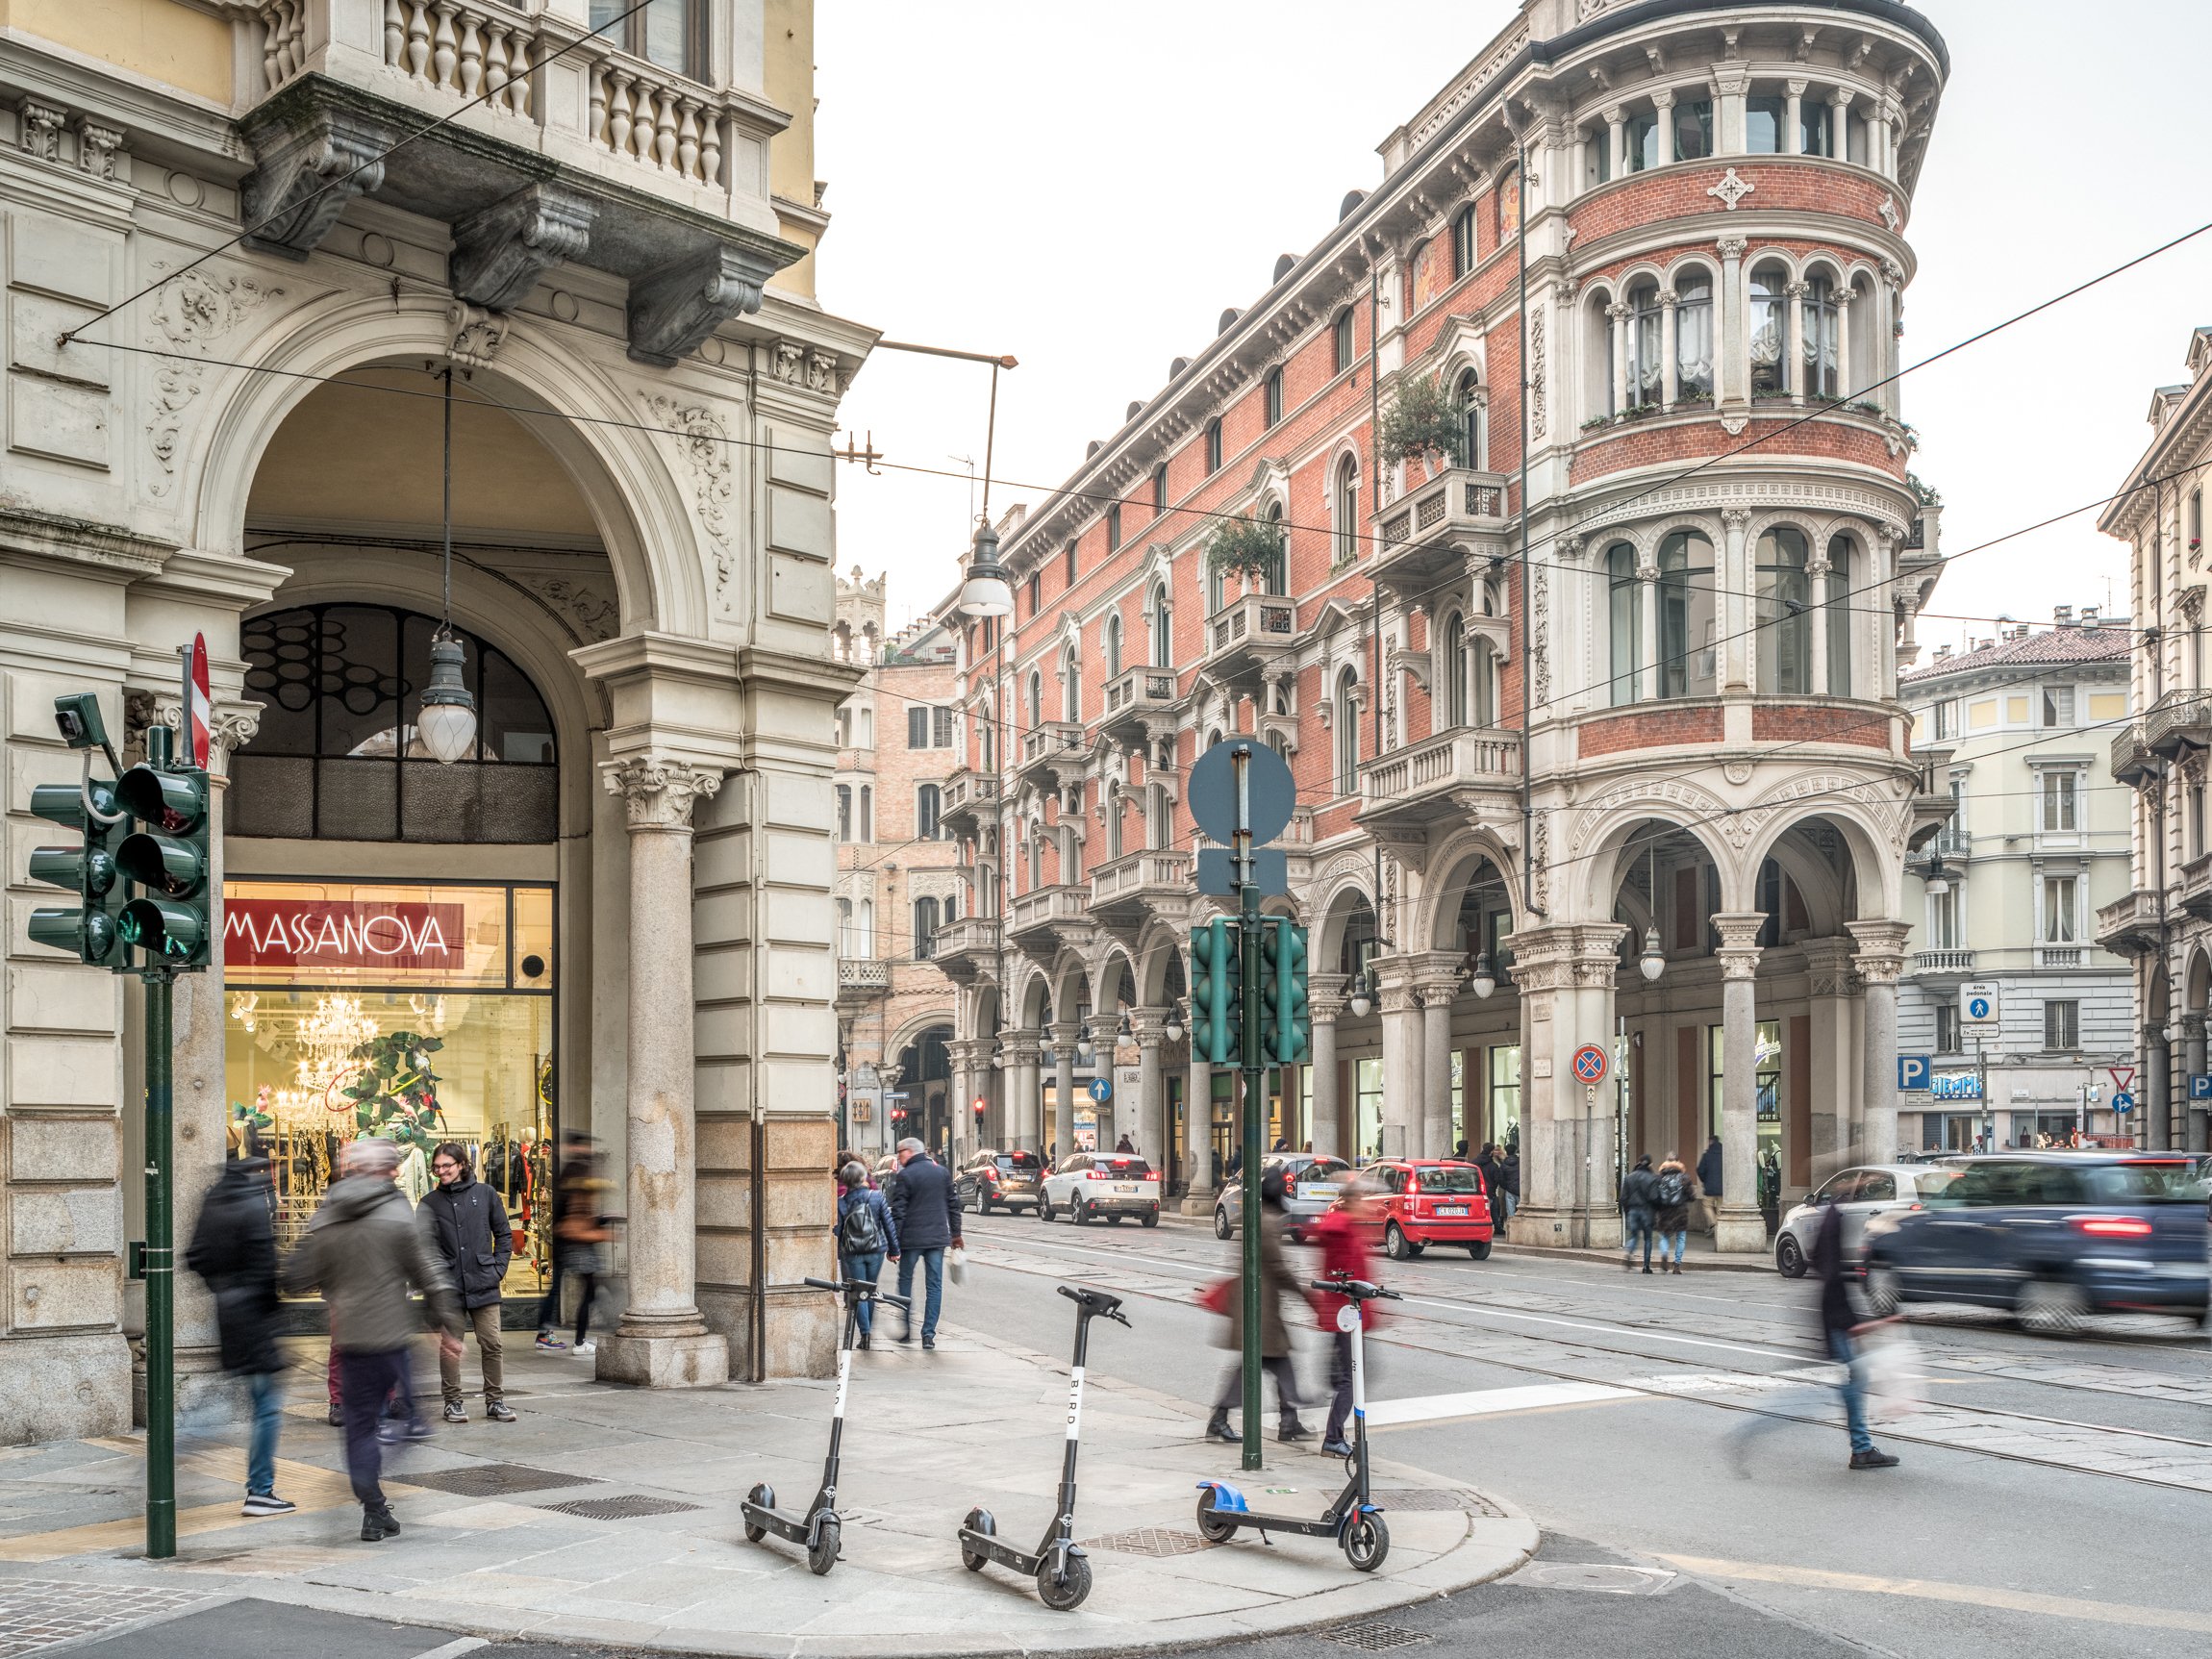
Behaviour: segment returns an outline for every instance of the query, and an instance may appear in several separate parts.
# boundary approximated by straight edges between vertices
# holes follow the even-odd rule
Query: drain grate
[[[1495,1518],[1502,1516],[1502,1511],[1476,1493],[1467,1489],[1400,1489],[1373,1491],[1372,1500],[1387,1511],[1420,1512],[1462,1512]]]
[[[1320,1633],[1323,1639],[1354,1649],[1375,1652],[1434,1642],[1432,1636],[1401,1626],[1380,1621],[1362,1621]]]
[[[625,1495],[581,1499],[541,1506],[552,1511],[591,1520],[616,1520],[694,1512],[704,1507],[697,1504],[640,1495]]]
[[[1215,1546],[1197,1533],[1164,1527],[1138,1527],[1083,1541],[1085,1548],[1095,1548],[1157,1558],[1188,1554]]]
[[[600,1484],[599,1479],[505,1463],[492,1463],[407,1475],[404,1483],[468,1496],[489,1497],[558,1488]]]

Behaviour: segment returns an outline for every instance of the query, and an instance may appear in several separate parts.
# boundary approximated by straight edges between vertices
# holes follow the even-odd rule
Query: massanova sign
[[[224,908],[224,960],[227,968],[287,969],[310,975],[316,969],[459,970],[465,966],[466,913],[463,904],[240,897],[228,900]]]

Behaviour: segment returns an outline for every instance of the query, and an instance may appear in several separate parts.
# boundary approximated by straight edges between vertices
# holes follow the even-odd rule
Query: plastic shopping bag
[[[948,1276],[955,1286],[965,1285],[967,1258],[964,1246],[956,1246],[950,1250],[948,1257]]]
[[[1857,1358],[1867,1397],[1869,1417],[1876,1421],[1894,1422],[1910,1416],[1923,1405],[1922,1369],[1917,1345],[1904,1325],[1892,1320],[1865,1333]]]

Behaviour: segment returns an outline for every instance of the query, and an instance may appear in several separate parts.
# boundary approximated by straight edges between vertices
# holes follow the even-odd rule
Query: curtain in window
[[[1814,277],[1808,281],[1802,302],[1803,327],[1804,384],[1808,394],[1824,398],[1836,398],[1840,389],[1839,322],[1836,291],[1826,277]]]
[[[1805,540],[1796,529],[1777,527],[1762,535],[1756,546],[1758,651],[1757,691],[1803,694],[1810,691],[1810,594]]]
[[[1747,352],[1751,372],[1752,395],[1778,395],[1787,391],[1785,355],[1787,323],[1781,271],[1772,266],[1755,271],[1751,279]]]
[[[1676,332],[1676,367],[1678,397],[1711,396],[1714,389],[1714,341],[1712,287],[1704,275],[1686,275],[1677,281]]]
[[[1662,543],[1659,558],[1660,652],[1658,694],[1665,697],[1708,696],[1717,692],[1716,612],[1713,546],[1709,540],[1694,530],[1670,534]]]
[[[1639,405],[1657,405],[1662,401],[1664,369],[1662,316],[1656,287],[1646,285],[1632,290],[1629,299],[1629,314],[1623,320],[1628,330],[1627,354],[1630,402]]]

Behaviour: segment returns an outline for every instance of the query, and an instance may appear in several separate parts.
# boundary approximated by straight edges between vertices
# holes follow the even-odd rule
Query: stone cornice
[[[160,576],[167,563],[180,551],[177,543],[142,535],[119,526],[10,506],[0,506],[0,564],[58,570],[88,579],[132,584]]]

